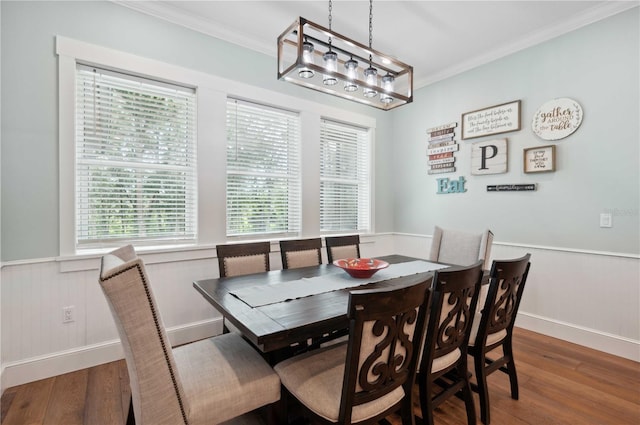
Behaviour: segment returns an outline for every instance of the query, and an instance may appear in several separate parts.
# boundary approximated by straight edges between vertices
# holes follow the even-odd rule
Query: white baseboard
[[[640,341],[609,334],[599,331],[578,326],[568,323],[550,319],[521,311],[519,311],[516,321],[515,326],[584,346],[638,362],[640,362]]]
[[[55,353],[44,356],[3,364],[0,381],[2,392],[7,388],[95,366],[124,358],[123,350],[119,340],[110,341]],[[172,346],[179,345],[217,335],[222,332],[222,318],[217,318],[167,329],[167,333]]]
[[[83,369],[118,360],[124,358],[122,347],[118,339],[106,342],[92,345],[16,362],[4,364],[0,373],[0,383],[2,392],[7,388]],[[518,315],[516,326],[632,360],[640,363],[640,341],[632,340],[554,320],[521,311]],[[213,336],[222,333],[222,318],[216,318],[210,320],[188,324],[183,326],[167,329],[169,339],[174,346]]]

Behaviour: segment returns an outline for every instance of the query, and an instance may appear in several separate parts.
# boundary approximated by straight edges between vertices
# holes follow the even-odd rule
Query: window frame
[[[76,115],[76,171],[75,181],[82,189],[76,190],[76,204],[74,209],[76,224],[76,249],[88,249],[106,246],[116,247],[133,241],[143,246],[195,243],[197,236],[197,140],[196,136],[197,116],[196,106],[197,94],[194,88],[159,82],[155,80],[95,66],[90,66],[77,62],[76,79],[82,86],[77,86],[75,106],[80,113]],[[183,231],[160,230],[153,236],[145,236],[144,231],[150,230],[146,224],[138,224],[140,232],[130,235],[125,232],[114,236],[92,235],[92,216],[97,215],[102,220],[109,218],[101,212],[91,207],[91,190],[101,190],[101,183],[94,183],[94,175],[102,175],[110,180],[114,172],[120,174],[128,168],[137,170],[132,174],[121,175],[135,185],[135,201],[128,204],[138,209],[149,195],[153,197],[160,194],[147,192],[141,188],[147,179],[175,186],[184,196]],[[117,93],[127,91],[127,104],[144,114],[153,113],[146,105],[150,97],[167,99],[160,105],[176,110],[173,105],[179,106],[179,115],[172,122],[173,131],[169,137],[162,138],[164,146],[170,146],[173,153],[162,157],[171,162],[161,164],[155,161],[144,161],[139,152],[124,158],[117,152],[111,151],[111,140],[129,147],[149,142],[137,132],[132,134],[130,130],[112,129],[113,134],[96,135],[96,129],[103,130],[102,124],[97,122],[97,116],[105,115],[108,124],[124,118],[126,123],[131,123],[131,114],[126,115],[115,109],[123,100]],[[152,124],[154,134],[167,133],[164,125]],[[159,205],[148,212],[161,214],[163,207]],[[163,154],[157,149],[153,151],[154,159]],[[144,216],[139,216],[135,223],[145,223]],[[86,115],[89,120],[89,131],[83,121]],[[169,193],[166,198],[170,202],[177,200]],[[184,122],[190,122],[191,126],[183,128]],[[161,177],[166,171],[169,181]],[[123,217],[122,209],[118,209],[118,216]],[[96,93],[96,81],[101,88]],[[186,131],[175,131],[181,127]],[[118,196],[118,203],[124,199]]]
[[[345,228],[337,229],[322,229],[322,192],[320,195],[320,233],[324,235],[339,234],[366,234],[372,232],[373,194],[373,185],[372,181],[373,169],[372,156],[373,158],[372,133],[371,129],[327,118],[323,118],[321,122],[321,135],[325,124],[335,128],[342,128],[351,130],[355,132],[362,132],[358,135],[364,138],[355,142],[363,144],[356,146],[355,155],[356,162],[363,165],[367,170],[356,170],[356,176],[353,180],[353,184],[357,189],[356,201],[357,205],[356,218],[356,229],[349,229]],[[324,176],[320,174],[320,183],[329,182],[336,179],[336,176]],[[322,173],[322,162],[323,158],[321,154],[320,157],[319,167]],[[356,158],[360,155],[365,155],[364,161],[360,161]],[[360,179],[359,174],[364,172],[364,178]],[[321,136],[320,146],[322,150],[323,142]],[[365,190],[366,194],[360,194],[361,190]],[[339,179],[344,176],[337,176]],[[361,216],[364,212],[365,216]]]
[[[198,236],[195,244],[145,247],[145,252],[162,251],[172,251],[198,248],[213,249],[216,244],[234,239],[226,237],[226,221],[218,217],[226,217],[226,185],[219,182],[226,182],[226,101],[231,97],[300,112],[301,121],[300,129],[302,184],[301,237],[319,235],[319,168],[318,164],[320,119],[326,118],[345,122],[375,130],[376,120],[374,116],[360,113],[286,94],[149,58],[57,35],[55,40],[58,59],[59,161],[59,254],[61,258],[104,253],[106,248],[91,250],[76,250],[75,243],[75,77],[76,62],[87,64],[195,88],[197,92],[197,136]]]
[[[294,134],[287,139],[287,154],[293,156],[294,163],[287,169],[286,179],[295,187],[287,192],[287,211],[294,218],[293,222],[287,221],[287,229],[282,229],[270,232],[236,233],[230,233],[229,211],[229,176],[255,176],[257,171],[244,169],[243,164],[239,164],[234,170],[229,170],[228,151],[225,157],[227,166],[226,179],[226,238],[241,240],[245,239],[266,238],[270,239],[295,236],[300,234],[302,224],[301,219],[302,190],[301,179],[301,140],[300,135],[301,119],[298,111],[294,111],[257,102],[239,99],[229,96],[227,106],[227,119],[232,103],[248,109],[252,108],[258,109],[263,117],[280,115],[282,120],[294,120],[293,126]],[[276,179],[279,173],[282,180],[286,175],[271,169],[263,174],[265,178]],[[228,148],[230,141],[226,138],[226,148]],[[265,142],[260,140],[261,145]]]

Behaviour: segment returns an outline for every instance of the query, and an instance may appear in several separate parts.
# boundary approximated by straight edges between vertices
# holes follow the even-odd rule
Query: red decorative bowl
[[[379,270],[383,269],[389,266],[389,263],[381,260],[368,258],[360,258],[358,259],[348,258],[346,259],[340,259],[333,262],[334,265],[343,269],[351,276],[355,278],[368,278],[375,274]]]

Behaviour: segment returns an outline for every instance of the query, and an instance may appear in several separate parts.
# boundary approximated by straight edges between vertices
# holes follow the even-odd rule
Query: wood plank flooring
[[[520,401],[510,399],[508,377],[497,372],[489,376],[492,425],[544,425],[549,424],[610,425],[640,425],[640,363],[617,357],[521,329],[516,329],[514,337],[514,355],[519,376]],[[125,361],[118,361],[7,389],[1,397],[1,425],[77,425],[121,425],[125,423],[130,394]],[[452,399],[436,410],[435,421],[437,425],[467,424],[462,400]],[[399,417],[389,417],[389,423],[400,425]],[[476,410],[479,417],[478,405],[476,396]]]

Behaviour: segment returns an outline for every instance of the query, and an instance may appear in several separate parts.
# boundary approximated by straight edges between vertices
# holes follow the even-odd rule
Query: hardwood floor
[[[511,400],[507,375],[497,372],[489,376],[492,425],[537,425],[554,424],[609,425],[640,424],[640,363],[617,357],[521,329],[516,329],[514,337],[514,355],[518,369],[520,400]],[[129,403],[130,392],[125,361],[119,361],[7,389],[1,398],[1,425],[73,425],[77,424],[96,425],[124,425]],[[445,403],[436,411],[435,422],[439,425],[466,424],[466,415],[462,401],[454,399]],[[388,420],[394,425],[400,424],[399,418],[392,417]]]

